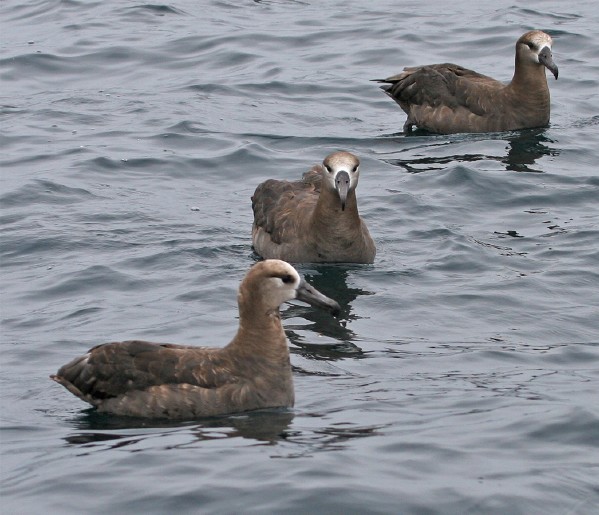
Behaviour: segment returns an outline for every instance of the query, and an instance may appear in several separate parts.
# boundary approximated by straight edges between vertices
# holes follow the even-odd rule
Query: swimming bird
[[[222,348],[199,347],[170,344],[159,344],[136,340],[103,344],[95,347],[60,368],[57,374],[50,377],[78,397],[96,407],[98,411],[121,415],[152,418],[189,419],[253,410],[262,408],[291,407],[294,403],[294,391],[287,339],[282,326],[279,309],[282,303],[296,299],[330,311],[334,314],[339,313],[339,305],[310,286],[289,263],[278,260],[267,260],[256,263],[241,282],[238,293],[239,323],[237,334],[229,344]]]
[[[252,205],[254,216],[252,239],[255,252],[264,258],[277,258],[292,262],[324,262],[373,263],[376,252],[375,244],[358,212],[356,192],[359,176],[359,159],[349,152],[341,151],[328,155],[321,165],[317,165],[303,175],[302,180],[293,182],[270,179],[260,184],[252,197]]]
[[[492,78],[454,64],[448,63],[404,68],[402,73],[375,82],[388,84],[380,87],[409,115],[403,127],[404,132],[410,132],[413,126],[436,133],[481,132],[504,131],[546,126],[550,118],[550,95],[544,68],[549,69],[557,80],[559,71],[552,58],[552,38],[538,29],[524,33],[516,42],[515,69],[511,82],[504,84]]]

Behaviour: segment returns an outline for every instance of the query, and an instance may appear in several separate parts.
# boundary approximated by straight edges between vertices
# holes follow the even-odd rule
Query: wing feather
[[[73,360],[62,367],[54,378],[74,393],[90,403],[92,399],[100,400],[120,396],[133,391],[143,391],[155,386],[170,384],[187,384],[208,389],[235,382],[236,378],[232,376],[221,355],[211,349],[167,344],[157,344],[136,340],[124,342],[103,344],[95,347],[86,354]]]
[[[314,167],[313,169],[305,173],[301,181],[283,181],[270,179],[260,184],[252,197],[252,206],[254,214],[254,227],[259,228],[268,233],[272,242],[278,244],[293,240],[299,229],[298,224],[305,223],[306,217],[299,217],[295,214],[299,211],[309,215],[316,205],[320,191],[321,177],[318,167]]]

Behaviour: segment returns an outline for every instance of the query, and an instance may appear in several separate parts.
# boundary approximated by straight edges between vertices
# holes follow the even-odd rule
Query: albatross
[[[340,310],[337,302],[323,295],[307,283],[290,264],[279,260],[265,260],[254,265],[242,281],[238,291],[239,323],[237,334],[229,344],[221,348],[152,343],[138,340],[101,344],[66,364],[50,377],[82,400],[96,407],[98,411],[121,415],[150,418],[193,419],[199,417],[221,415],[264,408],[290,407],[294,405],[294,391],[287,339],[282,326],[279,308],[282,303],[296,299],[337,314]]]
[[[435,133],[445,134],[463,132],[490,132],[514,130],[546,126],[550,119],[550,95],[545,73],[546,68],[558,79],[558,68],[552,58],[552,38],[540,29],[524,33],[516,42],[515,55],[515,70],[512,80],[506,84],[458,65],[447,63],[404,68],[403,72],[385,79],[374,80],[385,85],[380,87],[408,114],[403,128],[404,132],[411,132],[413,126]]]
[[[252,231],[253,248],[262,258],[275,258],[293,262],[373,263],[376,252],[375,244],[358,211],[356,193],[360,171],[360,160],[350,152],[340,151],[329,154],[321,165],[317,165],[303,175],[302,179],[294,182],[270,179],[260,184],[252,197],[252,205],[254,216]]]

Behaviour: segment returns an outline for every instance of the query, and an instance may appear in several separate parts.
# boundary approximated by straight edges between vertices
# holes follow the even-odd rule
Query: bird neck
[[[526,97],[537,98],[541,100],[549,99],[549,90],[546,77],[545,66],[516,57],[514,75],[509,85],[509,87],[521,97]]]
[[[342,211],[340,200],[336,191],[327,188],[323,188],[320,193],[318,201],[312,215],[311,224],[313,227],[317,227],[320,234],[328,232],[339,234],[348,231],[353,231],[358,227],[359,215],[357,205],[357,200],[355,190],[349,190],[347,197],[345,207]]]
[[[243,350],[239,352],[253,353],[256,348],[260,348],[260,354],[265,355],[273,359],[288,359],[287,339],[281,321],[279,309],[270,310],[261,303],[246,302],[239,306],[239,324],[237,334],[229,345]]]

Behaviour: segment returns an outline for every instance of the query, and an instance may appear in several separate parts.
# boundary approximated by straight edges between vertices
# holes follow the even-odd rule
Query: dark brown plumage
[[[305,282],[290,264],[278,260],[265,260],[252,267],[240,285],[238,297],[239,311],[239,327],[235,338],[224,348],[197,347],[169,344],[158,344],[136,340],[99,345],[63,366],[52,378],[80,398],[96,407],[99,411],[131,416],[155,418],[188,419],[273,407],[289,407],[294,405],[294,389],[286,337],[280,320],[279,307],[285,301],[297,299],[336,313],[340,310],[338,304],[320,293]]]
[[[414,125],[435,133],[480,132],[503,131],[545,126],[550,122],[550,95],[545,74],[546,67],[558,78],[558,69],[552,58],[552,38],[544,32],[536,30],[525,33],[516,42],[515,71],[510,83],[504,84],[492,78],[454,64],[447,63],[405,68],[402,73],[376,82],[387,83],[382,88],[408,115],[403,129],[409,133]]]
[[[293,262],[326,262],[373,263],[376,252],[375,245],[364,222],[358,214],[356,191],[359,175],[359,159],[349,152],[335,152],[326,157],[322,165],[317,165],[304,175],[302,180],[293,182],[270,179],[259,185],[252,197],[254,220],[252,231],[253,246],[256,253],[265,258],[275,258]]]

